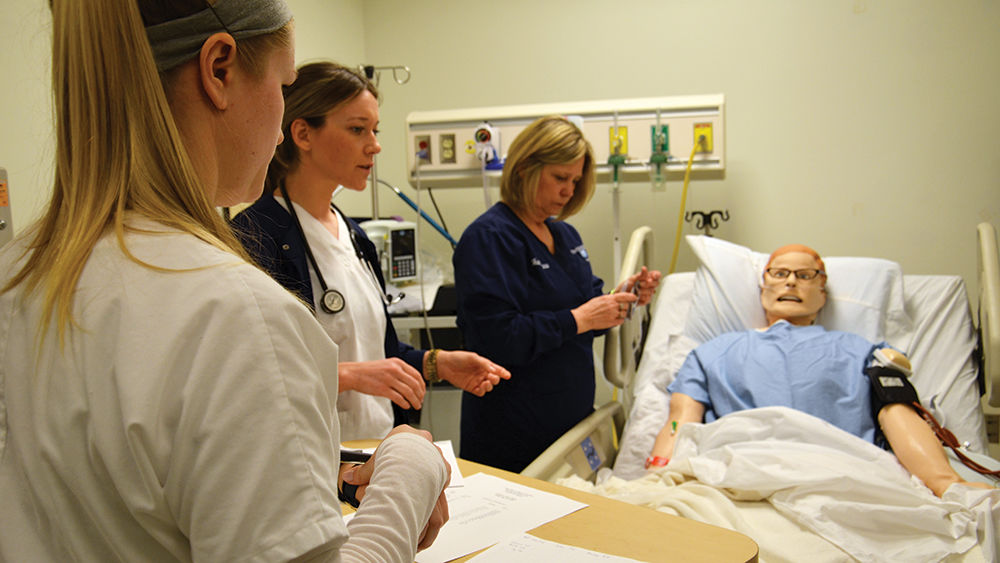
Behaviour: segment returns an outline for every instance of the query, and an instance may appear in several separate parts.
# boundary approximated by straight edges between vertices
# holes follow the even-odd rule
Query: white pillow
[[[702,264],[696,272],[690,313],[684,333],[695,341],[704,342],[726,332],[765,327],[766,321],[760,298],[761,275],[769,254],[760,253],[739,245],[702,235],[688,235],[686,240]],[[877,343],[910,330],[911,322],[905,310],[902,271],[897,262],[875,258],[832,257],[824,258],[827,274],[827,303],[817,317],[817,323],[828,329],[855,333]]]

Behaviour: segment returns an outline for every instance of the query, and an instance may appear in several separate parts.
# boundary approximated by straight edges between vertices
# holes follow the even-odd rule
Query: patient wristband
[[[645,468],[648,469],[652,467],[661,467],[665,466],[670,462],[670,458],[658,456],[651,456],[646,458],[645,463]]]

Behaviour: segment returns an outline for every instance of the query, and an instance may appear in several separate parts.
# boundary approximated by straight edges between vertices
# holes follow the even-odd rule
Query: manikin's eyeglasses
[[[815,269],[804,269],[792,270],[785,268],[766,268],[765,273],[771,278],[778,281],[783,281],[793,274],[798,281],[808,282],[817,280],[822,276],[826,275],[823,270]]]

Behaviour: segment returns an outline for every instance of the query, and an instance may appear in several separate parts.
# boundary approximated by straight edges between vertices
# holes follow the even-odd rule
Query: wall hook
[[[695,228],[703,230],[705,235],[711,237],[711,231],[719,228],[719,220],[726,222],[730,219],[728,210],[723,211],[717,210],[713,210],[708,212],[698,211],[690,211],[685,213],[685,221],[690,222],[695,221]]]

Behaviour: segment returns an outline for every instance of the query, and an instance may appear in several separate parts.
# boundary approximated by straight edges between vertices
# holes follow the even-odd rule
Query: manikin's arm
[[[949,463],[943,447],[934,432],[912,406],[906,402],[893,402],[880,409],[878,413],[878,422],[898,460],[909,472],[917,477],[940,498],[951,484],[960,482],[976,486],[981,485],[976,483],[966,483],[954,470]],[[888,348],[884,348],[876,352],[875,356],[885,365],[908,377],[911,367],[908,359],[898,351]]]
[[[906,404],[897,403],[885,406],[879,413],[878,421],[897,458],[906,469],[921,480],[936,495],[940,497],[951,484],[964,481],[952,468],[941,444],[930,427],[913,408]],[[974,486],[980,485],[975,483],[967,483]]]
[[[685,423],[702,421],[706,410],[704,405],[691,397],[682,393],[673,393],[670,398],[669,418],[659,433],[656,439],[650,454],[650,458],[657,458],[668,459],[672,456],[676,435],[676,430]]]

